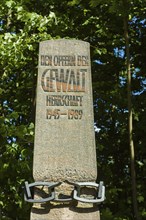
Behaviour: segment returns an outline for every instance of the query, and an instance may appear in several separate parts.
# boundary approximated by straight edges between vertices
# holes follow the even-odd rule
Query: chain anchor
[[[42,203],[50,201],[59,202],[69,202],[73,200],[74,200],[85,203],[95,203],[99,204],[103,202],[105,199],[105,185],[104,187],[102,180],[99,184],[92,182],[73,182],[66,180],[65,182],[74,186],[74,188],[71,194],[72,194],[69,198],[68,196],[61,198],[57,198],[55,192],[55,187],[56,187],[62,184],[62,182],[55,182],[57,183],[51,182],[35,182],[30,184],[29,185],[27,181],[25,182],[24,200],[31,203]],[[36,199],[34,199],[33,195],[34,187],[38,187],[36,186],[43,186],[41,187],[47,186],[48,188],[48,193],[46,198]],[[96,198],[90,199],[89,197],[85,198],[84,198],[80,196],[82,187],[87,188],[92,188],[96,189]]]

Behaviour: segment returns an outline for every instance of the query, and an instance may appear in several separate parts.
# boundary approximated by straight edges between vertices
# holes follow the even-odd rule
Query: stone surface
[[[53,206],[46,205],[39,207],[34,207],[32,208],[31,219],[36,220],[100,220],[100,217],[99,212],[97,207],[90,208],[82,207],[73,207],[71,203],[70,205],[56,205],[55,207]]]
[[[96,157],[94,129],[92,93],[90,59],[90,45],[86,42],[75,40],[65,40],[53,40],[45,41],[40,43],[38,74],[37,95],[36,118],[35,141],[33,167],[33,174],[35,181],[63,181],[67,179],[78,181],[95,181],[97,173],[96,164]]]
[[[36,117],[35,134],[35,140],[33,164],[33,176],[35,181],[62,182],[67,180],[80,182],[85,181],[96,181],[97,176],[95,140],[94,131],[93,106],[92,97],[91,69],[90,62],[90,47],[89,43],[77,40],[52,40],[40,42],[37,89]],[[71,202],[66,204],[51,202],[52,203],[40,204],[34,204],[31,213],[31,220],[87,220],[99,220],[100,218],[97,205]],[[72,189],[70,185],[62,184],[62,188],[58,188],[57,190],[58,196],[60,192],[64,194],[71,195]],[[35,195],[37,198],[37,191],[35,191]]]

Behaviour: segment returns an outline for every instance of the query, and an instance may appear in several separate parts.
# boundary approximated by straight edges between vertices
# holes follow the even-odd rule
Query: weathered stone
[[[79,182],[86,181],[96,181],[97,174],[95,141],[94,132],[93,106],[92,97],[91,69],[90,62],[90,47],[89,43],[77,40],[52,40],[40,42],[37,90],[36,117],[34,154],[33,163],[33,176],[35,181],[63,182],[67,180]],[[55,220],[98,220],[100,219],[97,205],[80,203],[57,204],[54,202],[43,204],[34,204],[31,213],[31,220]],[[73,187],[64,183],[56,190],[58,195],[61,193],[71,196],[72,188]],[[37,198],[37,191],[35,191],[35,195]]]
[[[90,61],[90,50],[89,43],[75,40],[48,40],[40,43],[38,74],[37,96],[36,117],[35,144],[34,153],[33,177],[37,181],[63,181],[67,179],[78,181],[92,181],[96,180],[97,171],[96,168],[96,156],[94,130],[93,112],[92,93],[91,76]]]
[[[90,208],[83,206],[85,207],[74,207],[73,204],[67,205],[56,205],[56,207],[50,205],[50,206],[45,205],[41,207],[34,207],[32,208],[31,219],[36,220],[100,220],[100,217],[99,212],[97,207]]]

